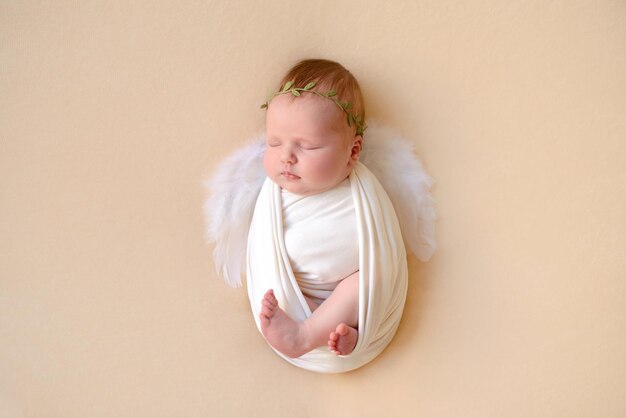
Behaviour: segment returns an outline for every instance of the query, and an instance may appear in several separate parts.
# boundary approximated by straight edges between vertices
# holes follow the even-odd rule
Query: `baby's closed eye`
[[[305,140],[301,142],[300,141],[299,146],[300,148],[306,150],[312,150],[319,149],[323,147],[323,145],[318,142],[317,142]]]

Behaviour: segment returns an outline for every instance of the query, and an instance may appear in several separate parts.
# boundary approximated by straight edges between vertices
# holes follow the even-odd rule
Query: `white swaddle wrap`
[[[320,347],[298,358],[289,358],[277,353],[293,364],[317,372],[343,372],[357,368],[375,358],[387,345],[395,333],[401,317],[407,290],[407,272],[406,255],[400,228],[392,205],[385,191],[370,171],[363,164],[358,163],[349,178],[349,182],[356,216],[356,227],[358,239],[360,281],[359,286],[359,320],[358,339],[354,352],[345,356],[338,356],[330,352],[327,347]],[[295,277],[285,245],[281,188],[270,180],[266,179],[258,196],[248,237],[247,274],[248,293],[255,320],[260,331],[259,315],[264,294],[269,289],[273,289],[281,308],[296,321],[303,321],[310,316],[311,312]],[[318,231],[324,235],[328,231]]]
[[[359,270],[359,253],[357,224],[350,182],[348,178],[331,190],[308,196],[295,195],[282,188],[281,193],[285,246],[295,278],[304,295],[312,299],[318,304],[327,299],[340,281]]]

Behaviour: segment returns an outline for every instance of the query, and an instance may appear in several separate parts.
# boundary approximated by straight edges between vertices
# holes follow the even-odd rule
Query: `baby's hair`
[[[337,62],[323,59],[305,59],[293,66],[282,79],[278,90],[282,88],[287,82],[293,81],[295,87],[303,87],[311,82],[315,82],[315,87],[310,90],[325,92],[332,90],[336,92],[341,101],[352,103],[352,107],[351,112],[355,115],[359,115],[364,125],[365,118],[365,110],[363,96],[357,80],[347,69]]]

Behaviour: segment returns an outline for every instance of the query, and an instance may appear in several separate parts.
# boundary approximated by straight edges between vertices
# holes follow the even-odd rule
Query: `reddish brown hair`
[[[365,124],[365,110],[363,96],[359,85],[355,77],[345,68],[340,64],[333,61],[322,59],[306,59],[293,66],[282,79],[277,91],[289,81],[294,81],[294,87],[304,87],[310,82],[315,82],[316,84],[312,90],[323,92],[334,90],[341,101],[352,103],[351,113],[361,116],[362,123]],[[353,123],[353,128],[356,128]]]

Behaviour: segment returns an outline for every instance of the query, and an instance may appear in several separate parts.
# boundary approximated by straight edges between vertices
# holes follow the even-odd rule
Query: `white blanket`
[[[379,182],[363,164],[358,163],[349,178],[356,215],[358,236],[360,281],[359,292],[359,335],[357,344],[351,355],[337,356],[323,346],[295,359],[282,356],[294,365],[318,372],[343,372],[357,368],[372,360],[386,347],[395,333],[401,317],[407,290],[407,272],[406,255],[400,227],[391,202]],[[273,288],[281,308],[295,320],[302,321],[310,316],[311,312],[293,273],[284,240],[282,204],[280,187],[266,178],[257,200],[248,238],[247,283],[249,297],[254,317],[260,330],[259,315],[263,296],[268,289]]]

